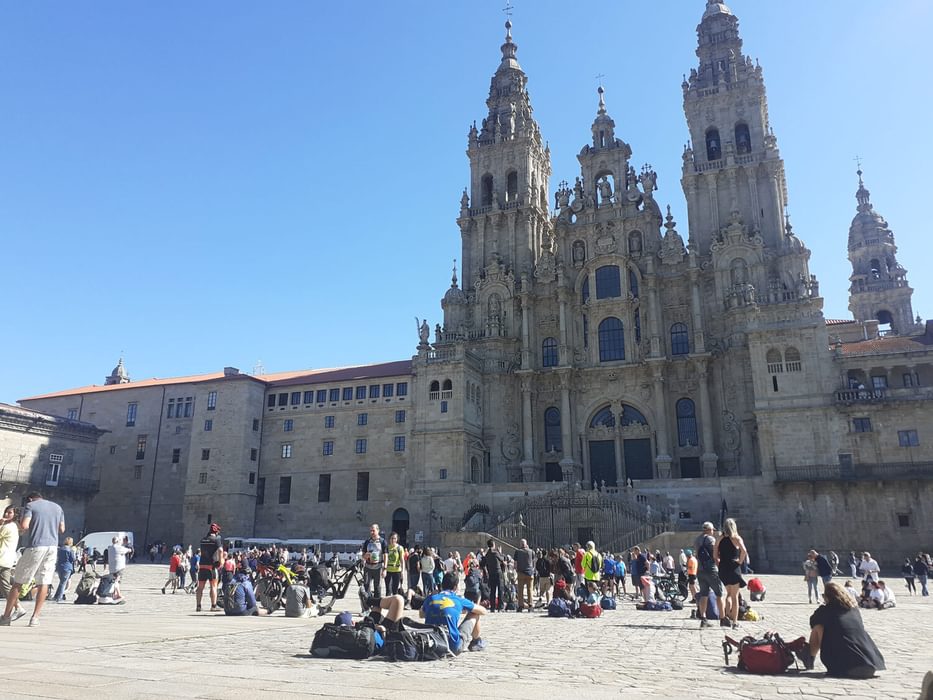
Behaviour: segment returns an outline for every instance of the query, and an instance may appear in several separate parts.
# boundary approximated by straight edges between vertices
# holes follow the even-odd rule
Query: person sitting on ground
[[[301,571],[297,573],[296,581],[287,588],[286,595],[285,616],[295,618],[307,618],[312,616],[314,606],[308,585],[308,579],[303,567],[298,566],[296,570],[301,567]]]
[[[844,585],[845,591],[849,594],[855,604],[858,605],[860,600],[858,591],[856,590],[852,581],[847,579]]]
[[[429,596],[425,599],[420,612],[426,623],[439,626],[446,631],[451,652],[458,655],[465,649],[472,651],[482,651],[487,647],[481,636],[480,625],[480,617],[487,612],[484,607],[459,596],[455,592],[459,585],[459,576],[455,573],[448,573],[443,576],[440,591]],[[461,615],[465,612],[465,616],[461,622]]]
[[[482,581],[482,577],[477,560],[473,559],[470,563],[465,579],[465,588],[464,597],[474,603],[478,603],[480,601]]]
[[[247,574],[241,570],[234,574],[233,578],[225,592],[224,613],[231,616],[257,616],[263,614],[259,609],[252,584]]]
[[[893,591],[886,586],[885,582],[880,580],[872,584],[873,588],[869,596],[872,608],[881,609],[886,609],[896,607],[896,600]]]
[[[748,590],[750,595],[750,599],[752,602],[763,601],[765,600],[766,589],[760,578],[756,577],[749,580],[747,584]]]
[[[810,617],[811,632],[808,645],[799,654],[807,670],[812,670],[817,653],[830,676],[865,679],[873,677],[877,671],[885,670],[885,663],[882,654],[864,628],[859,610],[843,587],[831,582],[824,587],[823,597],[824,602]]]

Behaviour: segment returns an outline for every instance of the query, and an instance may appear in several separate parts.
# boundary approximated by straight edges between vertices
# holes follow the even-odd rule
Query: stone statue
[[[610,203],[612,194],[612,189],[607,177],[604,176],[600,181],[598,185],[601,199],[604,204]]]
[[[421,345],[427,345],[429,338],[430,330],[426,319],[419,324],[419,320],[416,316],[416,325],[418,329],[419,340]]]
[[[460,202],[461,204],[461,209],[465,210],[469,208],[469,197],[466,188],[464,188]]]
[[[435,327],[435,343],[441,342],[442,338],[442,329],[440,324],[438,323]]]
[[[575,199],[583,199],[583,188],[582,183],[579,177],[576,177],[574,186],[573,190]]]

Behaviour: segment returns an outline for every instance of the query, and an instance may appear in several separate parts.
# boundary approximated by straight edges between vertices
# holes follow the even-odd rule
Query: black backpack
[[[113,589],[113,579],[111,575],[106,575],[101,577],[96,593],[97,597],[106,598],[112,597]]]
[[[368,626],[354,627],[325,623],[323,627],[316,632],[309,651],[312,656],[319,658],[339,658],[362,659],[372,656],[375,649],[375,638],[373,628]]]
[[[597,574],[601,572],[602,566],[602,557],[599,553],[594,551],[591,555],[590,566],[589,566],[591,573]]]
[[[421,623],[409,618],[403,618],[398,630],[394,630],[387,633],[382,653],[386,658],[392,661],[431,661],[441,659],[447,656],[451,653],[449,642],[446,632],[440,627]]]
[[[712,549],[708,543],[706,536],[704,536],[701,544],[697,549],[697,556],[699,567],[705,571],[711,570],[715,564]]]
[[[230,615],[238,613],[235,598],[236,590],[243,584],[238,581],[234,581],[229,583],[224,591],[224,613]]]

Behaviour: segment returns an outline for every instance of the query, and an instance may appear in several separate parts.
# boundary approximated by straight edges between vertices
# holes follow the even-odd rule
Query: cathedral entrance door
[[[563,481],[563,475],[561,465],[557,462],[547,462],[545,465],[545,482],[559,482]]]
[[[680,460],[680,464],[681,478],[700,478],[702,475],[700,460],[698,457],[682,457]]]
[[[607,486],[617,487],[617,480],[615,454],[615,441],[611,440],[589,441],[590,483],[594,481],[600,486],[604,480]]]
[[[641,438],[637,439],[623,439],[623,453],[626,478],[635,480],[642,479],[654,479],[654,470],[652,460],[650,438]]]
[[[400,544],[407,545],[407,532],[409,528],[410,517],[408,511],[403,508],[399,508],[394,511],[392,521],[392,530],[398,534]]]

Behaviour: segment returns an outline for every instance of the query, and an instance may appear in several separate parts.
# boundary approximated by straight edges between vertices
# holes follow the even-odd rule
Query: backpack
[[[571,612],[567,603],[564,599],[555,597],[549,602],[547,610],[547,615],[550,617],[571,617]]]
[[[600,601],[600,606],[605,610],[615,610],[617,606],[615,598],[608,596],[603,596]]]
[[[414,637],[408,630],[394,630],[387,632],[382,649],[382,655],[390,661],[416,661],[418,658],[418,651]]]
[[[100,598],[111,598],[113,591],[113,579],[110,575],[106,575],[101,578],[95,594]]]
[[[601,572],[602,566],[602,558],[599,553],[594,551],[591,556],[589,567],[591,573],[597,574]]]
[[[590,618],[596,618],[601,616],[602,612],[602,607],[598,604],[592,604],[584,602],[580,602],[579,610],[581,617]]]
[[[717,597],[714,593],[711,592],[708,597],[708,602],[706,615],[706,619],[711,620],[716,620],[720,619],[720,614],[718,606]]]
[[[446,633],[441,627],[419,623],[409,618],[403,618],[399,629],[387,632],[381,654],[391,661],[431,661],[441,659],[451,654],[449,640]]]
[[[340,658],[363,659],[373,655],[375,647],[375,633],[373,628],[364,626],[360,627],[342,626],[326,622],[315,634],[309,651],[312,656],[318,658]]]
[[[697,558],[700,568],[705,571],[709,571],[713,569],[715,565],[711,548],[708,543],[706,536],[703,536],[701,546],[697,547]]]
[[[238,612],[235,597],[236,591],[241,587],[242,583],[238,581],[234,581],[229,583],[224,591],[224,612],[228,615],[233,615]]]
[[[748,636],[737,642],[727,636],[723,643],[723,647],[727,663],[730,645],[738,648],[738,668],[750,673],[761,674],[782,674],[794,661],[794,655],[790,648],[777,633],[767,632],[763,638],[758,640]],[[795,647],[804,645],[806,641],[802,637],[789,645]]]
[[[97,582],[98,576],[94,573],[89,571],[83,575],[75,589],[76,598],[74,602],[77,604],[92,604],[96,603],[95,589],[97,588]]]

